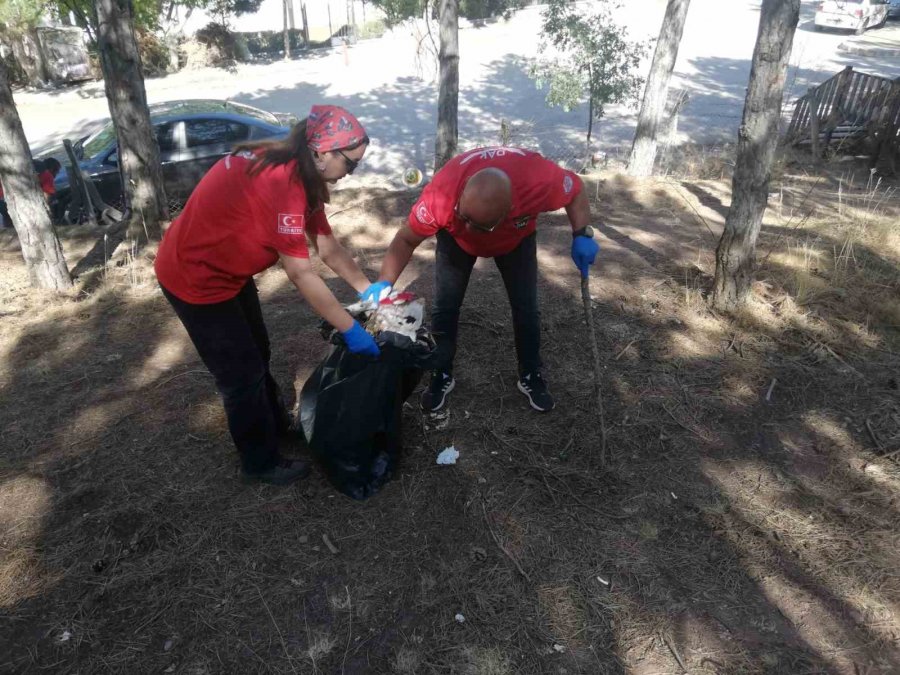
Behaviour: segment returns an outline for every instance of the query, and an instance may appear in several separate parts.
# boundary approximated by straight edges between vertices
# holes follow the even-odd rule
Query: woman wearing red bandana
[[[288,278],[317,313],[342,332],[350,351],[377,357],[379,350],[371,336],[349,315],[310,265],[308,240],[323,262],[364,297],[371,284],[333,234],[322,207],[329,201],[328,185],[353,172],[366,152],[369,140],[363,127],[351,113],[337,106],[316,105],[284,140],[247,142],[214,165],[199,183],[181,213],[164,234],[155,264],[158,281],[222,394],[230,433],[239,452],[245,477],[284,486],[309,473],[306,462],[283,459],[278,452],[277,438],[288,431],[289,421],[276,384],[269,371],[270,347],[253,276],[280,262]]]

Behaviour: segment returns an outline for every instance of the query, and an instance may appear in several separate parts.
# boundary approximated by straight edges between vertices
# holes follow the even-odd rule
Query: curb
[[[840,43],[837,48],[839,51],[866,56],[900,57],[900,46],[896,47],[869,47],[861,46],[845,43]]]

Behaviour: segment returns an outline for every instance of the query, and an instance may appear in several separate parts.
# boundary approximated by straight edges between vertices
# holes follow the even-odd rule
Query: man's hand
[[[571,250],[571,256],[573,261],[581,274],[582,278],[587,278],[589,273],[589,266],[593,264],[600,247],[591,237],[585,236],[576,236],[573,240]]]
[[[392,284],[386,281],[378,281],[369,285],[365,290],[358,294],[360,300],[367,304],[376,305],[390,294],[392,288]]]

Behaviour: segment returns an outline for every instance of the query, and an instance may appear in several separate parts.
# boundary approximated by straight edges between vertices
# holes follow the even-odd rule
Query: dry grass
[[[753,302],[736,317],[709,312],[703,298],[712,270],[712,249],[729,201],[728,182],[709,171],[706,179],[635,181],[608,173],[589,186],[605,219],[602,264],[592,282],[612,464],[603,470],[596,461],[600,435],[591,390],[588,339],[562,215],[549,216],[542,225],[540,262],[546,371],[559,407],[550,415],[534,415],[514,390],[514,350],[502,285],[492,265],[477,266],[464,310],[451,415],[437,421],[406,409],[404,466],[383,493],[362,504],[348,502],[317,474],[297,489],[246,487],[237,482],[234,455],[213,385],[152,281],[152,251],[119,250],[109,265],[84,272],[73,294],[57,298],[27,290],[14,239],[0,238],[0,445],[0,540],[1,672],[104,672],[461,673],[479,675],[534,673],[888,673],[900,671],[900,584],[896,532],[900,531],[900,411],[897,289],[900,254],[895,228],[898,201],[891,186],[785,164],[760,240],[761,264]],[[258,280],[273,346],[273,371],[282,383],[301,382],[324,355],[315,320],[274,269]],[[369,268],[376,267],[391,230],[411,204],[410,195],[344,194],[334,224]],[[413,290],[431,297],[429,248],[421,251],[403,277]],[[98,233],[80,229],[62,233],[70,262],[89,251]],[[462,452],[456,468],[435,466],[435,455],[452,443]],[[290,441],[285,452],[305,452]]]

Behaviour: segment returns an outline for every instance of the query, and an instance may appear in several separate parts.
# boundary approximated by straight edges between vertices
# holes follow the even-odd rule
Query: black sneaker
[[[451,374],[440,371],[433,371],[428,388],[422,392],[420,399],[420,405],[423,411],[428,412],[435,412],[441,409],[446,402],[447,396],[455,386],[455,381]]]
[[[283,459],[278,459],[278,463],[270,469],[259,473],[245,473],[242,480],[246,483],[253,483],[257,482],[281,486],[289,485],[307,476],[310,472],[310,467],[308,462],[298,459]]]
[[[517,383],[517,387],[519,391],[526,395],[532,408],[541,412],[546,412],[551,410],[555,407],[555,403],[547,388],[546,384],[538,371],[534,371],[522,375]]]

